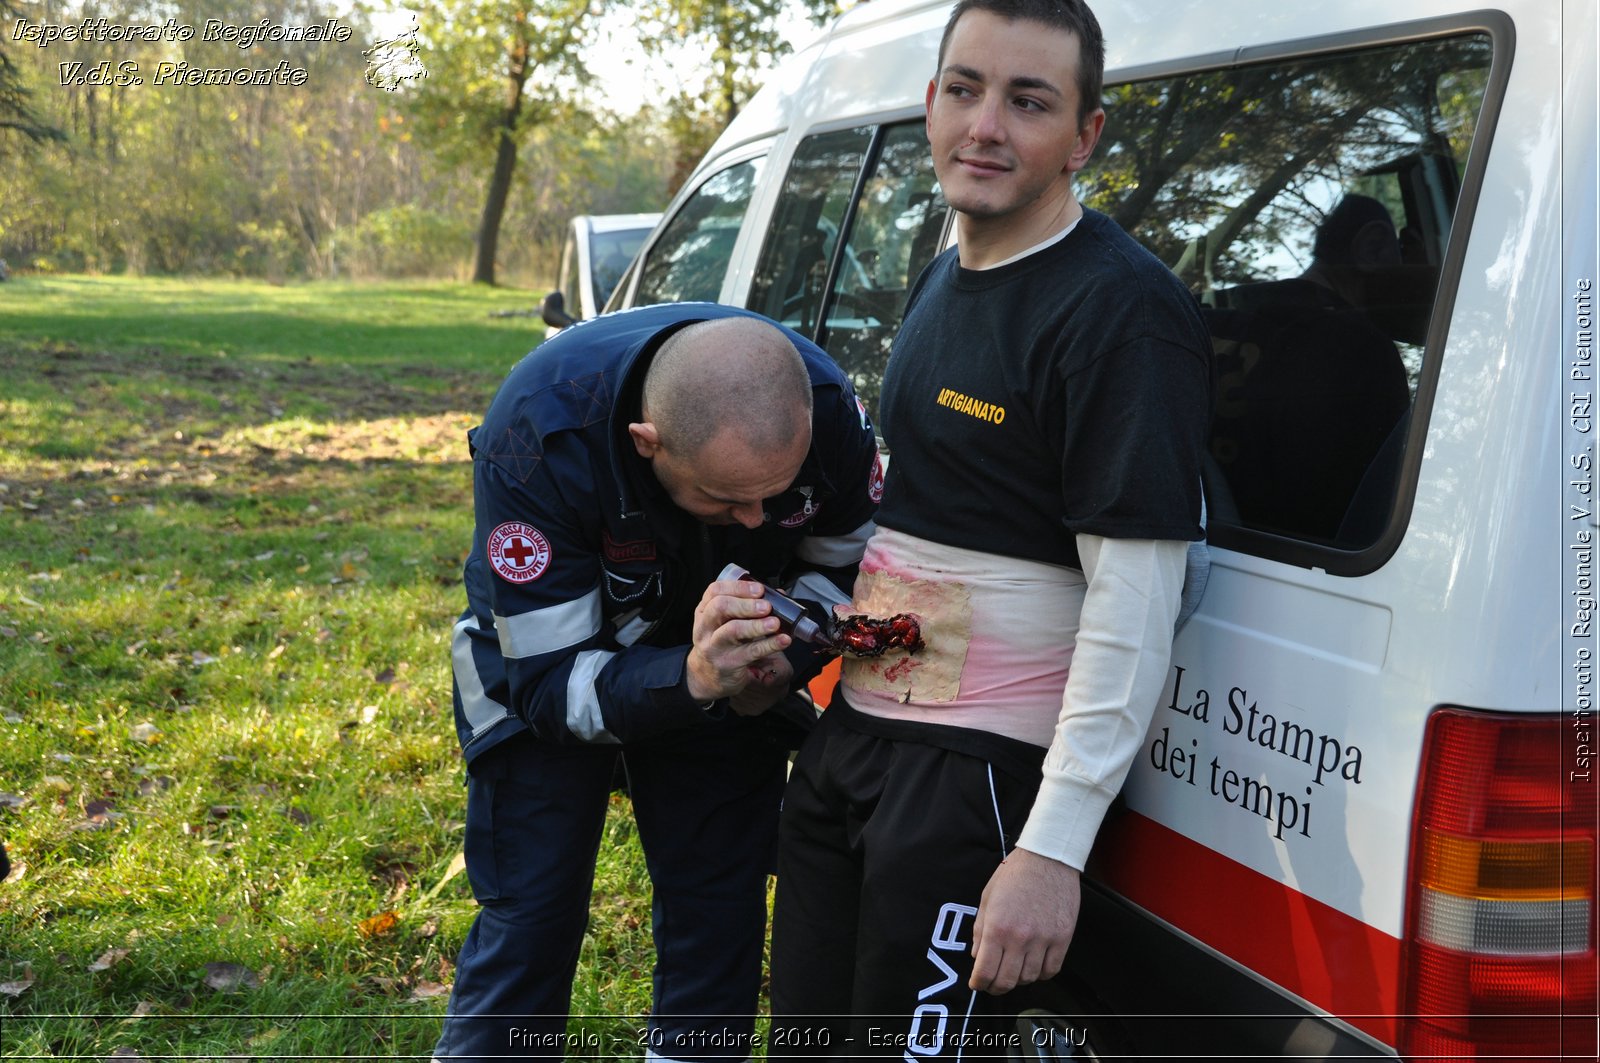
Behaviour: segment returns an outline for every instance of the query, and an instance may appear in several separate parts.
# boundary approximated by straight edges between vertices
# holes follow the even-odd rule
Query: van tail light
[[[1566,716],[1497,714],[1443,708],[1428,720],[1412,830],[1402,976],[1404,999],[1398,1049],[1406,1058],[1595,1059],[1597,1043],[1596,830],[1598,785],[1593,777],[1573,777],[1578,765],[1572,721]]]

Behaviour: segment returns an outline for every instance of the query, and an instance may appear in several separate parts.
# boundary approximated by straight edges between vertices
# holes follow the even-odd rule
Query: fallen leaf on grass
[[[110,830],[122,815],[112,810],[112,805],[105,801],[92,801],[85,806],[86,819],[72,828],[73,832]]]
[[[361,921],[358,925],[358,931],[363,938],[370,938],[391,932],[398,926],[399,922],[398,914],[392,910],[383,912],[377,915]]]
[[[0,996],[14,998],[18,997],[30,988],[34,981],[34,975],[31,966],[25,965],[22,980],[0,983]]]
[[[26,806],[28,802],[28,798],[18,795],[4,792],[0,792],[0,808],[20,809]]]
[[[464,853],[457,852],[454,856],[443,877],[434,886],[429,889],[422,899],[424,901],[432,900],[451,879],[465,870],[465,864]]]
[[[409,1000],[414,1002],[432,999],[450,994],[450,986],[424,980],[418,983],[410,995]]]
[[[229,962],[213,962],[205,964],[206,973],[203,984],[214,990],[221,992],[235,992],[241,989],[253,989],[259,987],[260,981],[257,973],[242,965]]]
[[[197,650],[191,652],[191,658],[194,665],[201,666],[216,663],[219,659],[218,657],[208,654],[202,651]]]
[[[163,733],[157,726],[149,722],[143,722],[130,729],[130,735],[135,741],[150,744],[154,744],[161,741]]]
[[[416,936],[421,939],[430,939],[436,936],[439,930],[439,923],[437,918],[429,918],[416,932]]]
[[[148,797],[153,794],[170,788],[174,781],[170,776],[160,775],[162,776],[148,777],[140,780],[137,790],[140,796]]]
[[[140,1001],[135,1007],[132,1013],[123,1020],[124,1023],[138,1020],[148,1016],[154,1012],[156,1006],[153,1002],[147,1001]]]
[[[90,972],[98,972],[107,970],[122,960],[129,954],[129,950],[125,948],[114,948],[108,950],[86,968]]]

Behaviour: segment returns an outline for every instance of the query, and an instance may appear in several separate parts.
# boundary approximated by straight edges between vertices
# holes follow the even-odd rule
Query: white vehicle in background
[[[596,316],[603,308],[644,242],[662,215],[657,212],[607,215],[578,215],[571,220],[561,255],[559,288],[545,297],[541,307],[541,315],[550,329],[549,335],[575,322]]]
[[[1079,197],[1138,237],[1190,286],[1213,333],[1217,375],[1207,482],[1213,567],[1205,601],[1176,641],[1168,686],[1085,875],[1084,907],[1062,980],[1056,1042],[1083,1058],[1595,1058],[1597,1032],[1595,631],[1594,319],[1597,276],[1597,18],[1594,0],[1092,1],[1108,44],[1105,136],[1078,184]],[[668,210],[607,309],[698,298],[751,308],[794,326],[830,351],[872,408],[909,284],[952,235],[923,134],[924,95],[950,5],[946,0],[872,0],[841,16],[822,39],[784,64],[714,145]]]

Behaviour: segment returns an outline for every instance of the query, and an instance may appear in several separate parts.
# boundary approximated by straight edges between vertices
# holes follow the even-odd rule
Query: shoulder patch
[[[552,559],[552,550],[546,537],[531,525],[520,522],[506,522],[495,528],[488,538],[486,550],[488,561],[497,575],[511,583],[525,583],[539,578],[547,569]]]
[[[875,503],[881,503],[884,490],[885,472],[881,452],[876,452],[872,469],[869,474],[868,491],[869,498]]]

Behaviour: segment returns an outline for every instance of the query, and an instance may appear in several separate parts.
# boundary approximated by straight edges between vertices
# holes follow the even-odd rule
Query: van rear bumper
[[[1309,1060],[1395,1057],[1394,1052],[1265,983],[1085,877],[1082,910],[1062,976],[1062,1020],[1073,1029],[1085,1030],[1101,1058],[1142,1058],[1238,1059],[1254,1056]],[[1236,917],[1248,921],[1251,913],[1241,910]]]

